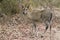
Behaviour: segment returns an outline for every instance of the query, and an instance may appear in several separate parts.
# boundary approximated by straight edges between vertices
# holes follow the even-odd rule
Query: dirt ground
[[[23,18],[22,20],[19,15],[17,16],[16,16],[11,19],[5,23],[3,24],[5,25],[1,24],[0,25],[0,40],[60,40],[60,23],[59,19],[53,19],[53,21],[51,25],[51,31],[50,33],[50,28],[48,28],[48,30],[44,33],[45,28],[45,24],[43,23],[36,23],[36,27],[37,25],[36,30],[36,31],[33,30],[32,32],[32,28],[33,26],[31,25],[34,25],[30,22],[25,22]],[[34,32],[33,33],[33,31],[34,31]],[[42,35],[43,35],[43,36],[42,37]]]

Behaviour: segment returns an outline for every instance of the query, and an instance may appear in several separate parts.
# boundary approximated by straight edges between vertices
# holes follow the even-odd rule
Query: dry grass
[[[33,35],[33,33],[32,33],[32,23],[30,22],[31,21],[26,18],[22,13],[23,12],[22,7],[20,6],[20,9],[21,9],[20,14],[17,13],[17,14],[14,15],[13,16],[8,17],[9,16],[3,15],[3,17],[0,18],[0,40],[50,40],[50,36],[51,36],[51,40],[60,40],[60,15],[59,14],[60,14],[60,11],[59,11],[60,9],[59,8],[57,9],[58,10],[54,9],[54,18],[51,27],[52,27],[52,30],[51,30],[51,35],[50,35],[50,29],[47,30],[47,32],[45,34],[42,34],[44,31],[45,30],[45,26],[44,23],[36,23],[37,26],[37,28],[36,28],[37,30],[36,30],[37,32],[36,32],[37,34],[35,34]],[[43,38],[41,38],[41,35],[45,36]],[[9,7],[7,6],[8,4],[3,6]],[[6,12],[4,12],[5,13],[7,12],[7,9],[6,9]],[[39,4],[37,3],[36,5]],[[11,8],[12,9],[12,8],[14,9],[13,7]],[[3,4],[5,4],[4,2]],[[33,6],[31,6],[33,8]],[[0,11],[3,12],[1,10]],[[36,37],[36,35],[38,36]],[[7,8],[10,9],[10,8]],[[6,0],[5,0],[6,1]],[[11,1],[12,1],[12,0]],[[1,3],[0,3],[1,4]],[[15,5],[16,6],[16,5]],[[1,7],[1,6],[0,6]],[[15,7],[16,8],[16,7]],[[58,9],[59,9],[59,10]],[[10,11],[9,12],[10,12]]]

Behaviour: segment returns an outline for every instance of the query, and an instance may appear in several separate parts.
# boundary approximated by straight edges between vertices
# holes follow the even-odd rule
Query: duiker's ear
[[[22,7],[23,11],[25,8],[25,6],[23,4]]]
[[[22,7],[23,8],[24,8],[23,4]]]
[[[25,5],[29,10],[30,5],[31,4],[29,4]]]
[[[27,7],[28,9],[30,5],[27,5]]]

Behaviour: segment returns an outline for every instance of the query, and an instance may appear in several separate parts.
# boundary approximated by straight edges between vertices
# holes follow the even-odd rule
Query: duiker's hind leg
[[[45,33],[49,27],[50,30],[50,40],[51,40],[51,25],[50,22],[46,28]]]
[[[50,24],[46,24],[46,27],[44,32],[43,35],[44,35],[49,27],[50,30],[50,40],[51,40],[51,24],[49,23]],[[44,39],[44,36],[42,36],[40,37]]]
[[[51,40],[51,34],[52,24],[52,20],[49,25],[50,31],[50,40]]]
[[[44,31],[42,36],[41,34],[41,38],[43,38],[45,33],[46,33],[49,27],[50,31],[50,36],[51,34],[51,25],[50,24],[46,24],[45,30]]]
[[[45,23],[46,27],[45,28],[44,34],[46,32],[50,25],[48,24],[50,23]]]
[[[45,27],[46,25],[43,35],[41,35],[41,38],[45,37],[44,36],[44,35],[49,27],[49,24],[47,23],[45,23]]]

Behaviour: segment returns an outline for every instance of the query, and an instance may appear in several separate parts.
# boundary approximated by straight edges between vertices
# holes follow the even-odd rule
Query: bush
[[[8,15],[13,15],[20,12],[18,11],[20,10],[19,7],[19,0],[3,0],[1,1],[0,2],[0,12],[5,14]]]

